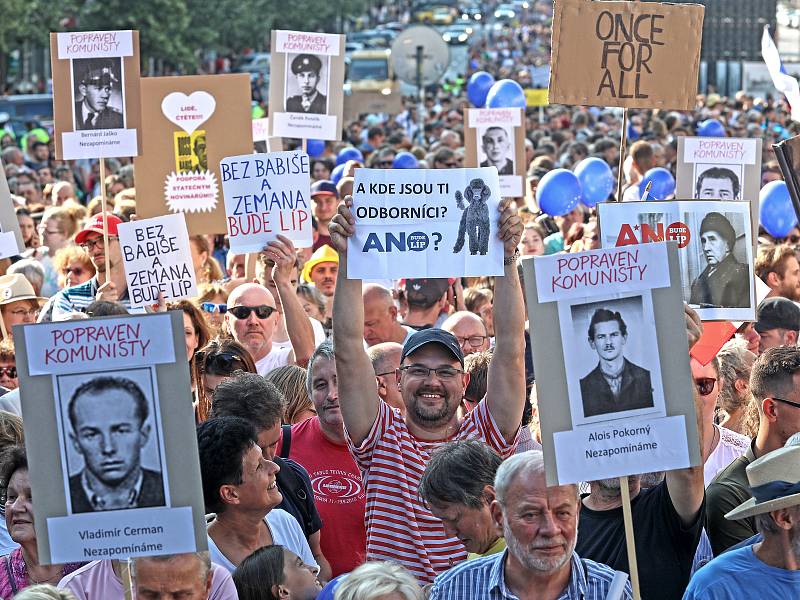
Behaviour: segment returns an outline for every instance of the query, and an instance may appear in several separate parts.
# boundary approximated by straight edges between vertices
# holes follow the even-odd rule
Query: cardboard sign
[[[168,300],[178,300],[184,298],[192,298],[197,295],[195,274],[184,215],[176,214],[124,223],[118,226],[119,240],[123,257],[129,296],[133,308],[157,304],[159,292]]]
[[[252,152],[252,128],[250,114],[250,83],[248,74],[174,77],[149,77],[142,80],[142,116],[147,129],[144,136],[142,155],[135,159],[135,172],[147,174],[137,181],[137,215],[143,219],[169,214],[184,213],[189,234],[220,234],[225,232],[225,216],[220,187],[219,161],[224,157]]]
[[[311,33],[276,30],[271,35],[270,84],[269,100],[270,112],[270,136],[307,139],[340,140],[343,123],[343,96],[345,36],[337,34]]]
[[[524,91],[526,99],[526,105],[531,107],[546,106],[549,104],[548,89],[542,89],[526,88]]]
[[[755,321],[755,285],[754,280],[752,231],[748,202],[688,201],[605,203],[599,204],[599,220],[601,228],[601,247],[608,248],[664,241],[676,241],[679,251],[684,301],[694,308],[702,320]]]
[[[378,114],[395,115],[403,112],[403,100],[399,82],[394,82],[391,89],[391,93],[385,94],[380,91],[355,91],[349,94],[344,95],[343,99],[344,107],[344,117],[345,121],[349,121],[357,119],[362,115],[367,114]]]
[[[356,220],[356,233],[348,242],[348,277],[360,279],[378,279],[501,275],[503,271],[503,245],[497,236],[499,215],[498,208],[501,199],[497,169],[489,167],[473,169],[418,169],[396,170],[360,169],[355,171],[353,212]]]
[[[137,156],[142,152],[141,136],[139,32],[135,31],[56,32],[50,34],[55,132],[54,136],[56,156],[59,160]]]
[[[562,104],[691,110],[694,106],[697,90],[704,6],[697,4],[675,4],[647,2],[568,0],[556,0],[552,28],[552,51],[549,102]]]
[[[21,401],[29,463],[39,557],[43,564],[148,556],[199,551],[207,547],[204,508],[185,348],[182,310],[152,315],[117,317],[15,326]]]
[[[282,137],[269,137],[269,118],[252,119],[252,131],[254,144],[261,142],[265,144],[267,152],[277,152],[282,151],[283,147]]]
[[[708,200],[743,200],[751,203],[751,223],[753,227],[753,243],[757,245],[759,214],[759,196],[761,184],[762,140],[755,138],[703,138],[679,136],[678,141],[678,149],[676,179],[676,196],[682,198],[694,198]]]
[[[225,158],[221,162],[222,182],[225,201],[227,227],[231,251],[238,253],[260,252],[266,244],[281,234],[292,240],[297,247],[311,247],[312,235],[310,189],[310,167],[309,156],[304,152],[294,151],[263,154],[250,154]]]
[[[25,251],[25,246],[16,215],[14,203],[11,197],[9,186],[6,178],[4,164],[0,160],[0,258],[4,258],[20,254]]]
[[[685,329],[674,324],[684,322],[677,254],[674,242],[522,259],[535,372],[549,374],[536,380],[547,483],[557,485],[693,466],[701,463],[688,354],[676,350],[687,345]],[[577,288],[563,290],[551,283],[562,275],[583,283]],[[639,274],[637,282],[621,290],[618,279],[635,272]]]
[[[466,152],[465,167],[494,167],[498,170],[501,196],[506,197],[523,197],[526,171],[525,150],[525,133],[524,110],[519,108],[500,108],[496,109],[466,109],[466,126],[464,130]]]

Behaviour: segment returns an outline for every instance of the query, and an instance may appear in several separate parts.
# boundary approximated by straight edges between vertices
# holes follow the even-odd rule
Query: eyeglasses
[[[378,161],[375,163],[376,167],[383,168],[389,168],[393,166],[393,160],[387,160],[383,161]]]
[[[0,376],[6,376],[12,379],[17,379],[17,370],[15,366],[10,367],[0,367]]]
[[[394,374],[397,371],[393,370],[391,371],[380,373],[376,373],[376,376],[385,376]]]
[[[481,346],[487,338],[487,336],[473,335],[475,336],[463,337],[456,337],[457,342],[458,340],[459,345],[463,347],[465,344],[469,344],[472,348],[476,348]]]
[[[36,318],[40,312],[38,308],[34,309],[20,309],[22,308],[10,311],[13,316],[18,317],[23,317],[21,316]]]
[[[212,365],[214,365],[214,370],[220,370],[226,372],[231,372],[240,367],[236,367],[234,363],[244,364],[242,357],[234,353],[230,352],[211,353],[207,355],[204,351],[200,351],[195,354],[195,359],[197,364],[205,366],[205,372]]]
[[[205,302],[200,305],[201,310],[212,314],[216,312],[220,314],[225,314],[227,311],[227,304],[218,304],[207,302]]]
[[[103,246],[103,237],[98,238],[93,240],[88,240],[83,243],[78,245],[85,251],[91,251],[97,246]],[[115,236],[109,236],[108,239],[109,242],[119,239]]]
[[[798,408],[800,408],[800,403],[780,398],[774,397],[771,398],[771,399],[778,402],[784,403],[791,406]]]
[[[406,372],[408,376],[417,379],[427,379],[431,373],[435,373],[438,378],[443,381],[455,379],[459,375],[463,373],[463,371],[449,366],[444,366],[436,368],[429,368],[423,365],[414,364],[400,367],[400,370]]]
[[[712,393],[716,384],[717,380],[716,378],[703,377],[699,378],[695,378],[694,380],[698,393],[702,396],[707,396]]]
[[[63,235],[63,232],[59,230],[49,230],[44,227],[39,226],[37,229],[40,235],[42,234],[51,235]]]
[[[276,310],[276,308],[268,305],[260,305],[258,306],[238,306],[230,307],[226,310],[235,316],[236,319],[248,319],[250,315],[254,311],[258,319],[268,319]]]
[[[792,244],[796,244],[800,243],[800,236],[795,234],[796,235],[791,235],[786,237],[785,240],[786,241]]]
[[[79,277],[84,273],[84,268],[80,267],[76,267],[72,268],[68,267],[63,269],[62,268],[62,273],[65,275],[73,274]]]

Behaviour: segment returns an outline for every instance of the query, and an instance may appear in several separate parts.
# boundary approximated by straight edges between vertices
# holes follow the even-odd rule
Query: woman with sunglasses
[[[198,295],[195,301],[202,311],[213,336],[218,335],[221,331],[224,315],[227,310],[227,305],[228,293],[223,285],[217,282],[203,283],[198,284]]]
[[[3,340],[0,344],[0,386],[9,390],[13,390],[18,388],[18,376],[16,366],[14,345],[8,340]]]
[[[212,398],[214,389],[223,381],[231,377],[238,371],[256,373],[256,367],[252,358],[245,348],[237,342],[229,339],[220,340],[215,338],[200,350],[195,352],[192,368],[192,379],[196,384],[196,394],[195,413],[197,422],[201,423],[208,419],[211,408]]]

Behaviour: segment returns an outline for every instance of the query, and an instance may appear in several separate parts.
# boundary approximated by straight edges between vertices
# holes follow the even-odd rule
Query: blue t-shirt
[[[716,558],[698,571],[691,580],[682,600],[740,600],[743,596],[743,590],[752,590],[760,600],[783,600],[800,597],[800,571],[793,571],[772,567],[759,560],[753,551],[753,547],[750,546],[727,552]]]

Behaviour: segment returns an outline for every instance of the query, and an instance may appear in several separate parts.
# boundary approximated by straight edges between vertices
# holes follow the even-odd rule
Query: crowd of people
[[[136,598],[406,600],[633,598],[619,479],[547,487],[530,346],[536,323],[528,323],[519,262],[524,257],[600,248],[597,210],[581,205],[563,216],[542,213],[535,199],[538,182],[554,168],[573,168],[585,157],[598,157],[623,174],[621,201],[638,199],[639,181],[655,165],[676,171],[678,137],[695,134],[701,120],[718,118],[729,136],[762,138],[762,184],[782,178],[770,144],[799,133],[780,100],[701,94],[693,111],[630,110],[626,146],[621,149],[622,111],[592,107],[551,106],[526,110],[525,197],[501,202],[498,231],[504,249],[503,276],[363,282],[347,277],[347,240],[356,233],[351,196],[357,168],[389,169],[399,151],[413,152],[421,169],[459,168],[464,164],[465,89],[444,82],[427,90],[423,114],[410,98],[398,115],[366,114],[345,124],[341,142],[331,142],[311,161],[314,244],[301,249],[281,235],[251,259],[229,252],[225,235],[190,235],[198,296],[164,307],[182,312],[195,421],[207,526],[208,552],[70,564],[43,565],[39,558],[27,458],[14,344],[15,325],[129,314],[131,310],[117,228],[136,215],[136,174],[130,159],[108,160],[103,181],[96,161],[56,161],[51,132],[36,126],[19,139],[0,125],[0,155],[25,246],[23,254],[0,261],[0,492],[5,520],[0,520],[0,598],[122,599],[129,581]],[[763,598],[788,598],[800,595],[800,447],[800,227],[780,240],[760,229],[754,272],[770,290],[752,323],[744,323],[709,363],[690,358],[703,464],[696,467],[628,477],[641,598],[648,600]],[[549,57],[548,12],[537,2],[515,27],[493,28],[470,47],[470,66],[530,86]],[[112,483],[87,458],[85,480],[93,493],[83,500],[96,511],[125,501],[146,507],[149,474],[138,465]],[[687,305],[684,326],[688,350],[699,340],[704,326]],[[331,178],[340,151],[355,148],[359,153],[335,183]],[[108,246],[104,245],[100,194],[108,196]],[[408,14],[383,6],[374,17],[408,19]],[[88,390],[86,404],[104,390]]]

